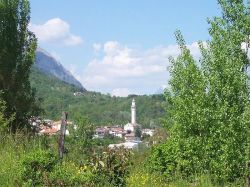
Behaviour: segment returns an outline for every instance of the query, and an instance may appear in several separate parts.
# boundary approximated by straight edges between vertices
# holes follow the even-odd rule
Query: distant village
[[[94,133],[93,138],[102,139],[107,136],[120,137],[123,141],[123,143],[115,144],[110,144],[108,147],[112,149],[114,148],[123,147],[127,149],[138,149],[139,144],[142,143],[141,139],[143,136],[147,136],[152,137],[154,134],[154,129],[142,129],[142,125],[138,124],[136,120],[136,104],[135,99],[132,100],[131,109],[131,122],[126,124],[122,127],[123,126],[104,126],[98,127],[96,128]],[[40,118],[35,118],[35,117],[30,119],[31,124],[39,135],[55,135],[59,133],[60,133],[61,125],[61,121],[43,120]],[[74,125],[73,129],[77,129],[77,126],[73,124],[74,123],[68,121],[66,125]],[[66,131],[65,135],[69,135],[70,133],[68,129],[66,129]]]
[[[113,127],[108,126],[100,127],[96,129],[95,133],[94,138],[104,138],[106,134],[107,135],[112,135],[112,136],[121,138],[125,141],[124,142],[119,144],[111,144],[110,143],[109,148],[122,147],[130,149],[137,149],[139,144],[142,142],[141,137],[145,135],[152,136],[153,136],[155,130],[151,129],[142,129],[142,126],[136,122],[136,104],[135,99],[132,100],[131,109],[131,122],[126,124],[122,127],[118,126],[111,126]]]

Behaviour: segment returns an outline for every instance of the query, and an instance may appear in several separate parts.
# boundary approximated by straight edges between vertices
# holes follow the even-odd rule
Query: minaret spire
[[[136,122],[136,105],[135,100],[133,97],[131,108],[131,124],[134,124],[135,126]]]

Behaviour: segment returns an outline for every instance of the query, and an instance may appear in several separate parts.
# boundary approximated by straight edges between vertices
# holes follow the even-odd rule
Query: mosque
[[[136,123],[136,103],[134,98],[133,97],[131,108],[131,123],[126,123],[128,124],[124,125],[124,130],[128,132],[133,132],[131,133],[135,132],[136,127],[139,127],[139,124]]]

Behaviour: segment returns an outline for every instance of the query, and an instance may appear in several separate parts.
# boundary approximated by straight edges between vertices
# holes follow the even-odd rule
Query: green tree
[[[205,108],[206,102],[206,90],[204,77],[196,62],[193,58],[186,46],[180,31],[176,31],[176,37],[181,53],[177,60],[171,59],[172,67],[170,71],[172,77],[170,81],[171,89],[170,94],[165,94],[168,101],[171,106],[168,110],[170,121],[167,121],[172,125],[165,125],[172,127],[169,134],[172,139],[170,141],[175,147],[177,165],[175,169],[179,172],[188,175],[202,170],[204,163],[203,159],[204,145],[207,131],[206,120],[206,112]]]
[[[6,109],[5,102],[0,99],[0,133],[4,133],[5,132],[7,128],[9,123],[11,123],[11,120],[13,120],[14,116],[10,117],[12,118],[7,119],[4,117],[4,113]]]
[[[242,44],[248,43],[249,35],[249,11],[242,0],[219,0],[218,2],[222,8],[222,17],[216,17],[208,21],[210,25],[209,33],[212,39],[204,44],[200,42],[200,47],[202,56],[199,63],[194,60],[186,46],[180,32],[175,33],[181,52],[180,56],[176,59],[171,59],[172,64],[170,85],[172,90],[165,94],[170,105],[166,122],[171,123],[165,127],[170,127],[169,132],[170,136],[166,143],[155,148],[150,159],[154,165],[152,168],[168,174],[172,174],[176,172],[188,177],[198,173],[203,174],[210,174],[216,179],[222,182],[231,181],[244,177],[247,173],[249,160],[248,155],[249,113],[249,94],[246,69],[249,63],[246,51],[242,50]]]
[[[9,125],[9,129],[14,132],[20,128],[29,127],[28,122],[29,117],[39,111],[35,101],[35,97],[34,90],[32,90],[29,81],[30,69],[34,61],[35,53],[37,42],[34,34],[28,30],[28,26],[30,19],[30,8],[28,0],[0,0],[0,88],[3,92],[2,98],[6,103],[5,117],[8,118],[15,115],[15,120]]]
[[[242,177],[246,170],[245,166],[246,158],[245,152],[247,143],[247,131],[249,124],[244,117],[245,112],[249,104],[249,91],[247,85],[247,76],[246,69],[249,63],[249,60],[244,50],[242,50],[242,45],[246,40],[246,35],[249,36],[249,22],[246,21],[249,14],[247,9],[242,0],[220,0],[219,3],[222,8],[222,18],[216,17],[208,22],[211,26],[209,32],[212,38],[207,48],[202,47],[202,52],[203,56],[202,61],[207,82],[208,109],[207,114],[207,125],[209,128],[210,135],[208,141],[207,153],[211,160],[209,165],[211,173],[215,173],[218,178],[222,180],[227,180],[234,179],[238,177]]]
[[[66,143],[66,148],[68,143],[69,152],[70,150],[72,156],[73,154],[76,158],[78,158],[78,155],[85,156],[91,155],[93,146],[91,145],[94,143],[92,139],[94,134],[94,127],[92,123],[87,118],[83,117],[78,114],[75,114],[74,118],[74,122],[72,125],[68,125],[69,127],[69,132],[70,134],[68,138],[67,136]]]
[[[140,127],[138,126],[136,126],[135,133],[135,137],[137,137],[141,138],[142,132]]]

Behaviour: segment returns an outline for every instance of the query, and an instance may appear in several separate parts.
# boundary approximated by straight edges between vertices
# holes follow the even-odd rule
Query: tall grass
[[[36,149],[40,149],[44,146],[42,145],[43,140],[40,136],[36,138],[28,137],[22,133],[16,133],[15,135],[3,134],[0,135],[0,186],[20,186],[21,184],[20,171],[20,161],[27,153],[31,152]]]
[[[23,181],[21,177],[21,172],[22,166],[19,162],[24,159],[26,155],[32,152],[36,151],[40,149],[47,149],[48,144],[52,144],[52,149],[56,149],[55,138],[38,137],[34,137],[28,136],[22,133],[18,133],[14,135],[3,134],[5,135],[0,134],[0,186],[23,186]],[[136,153],[135,153],[132,159],[134,164],[131,168],[130,173],[126,180],[126,186],[133,187],[214,187],[225,186],[230,187],[239,186],[243,186],[243,181],[239,181],[232,184],[219,184],[214,181],[209,175],[203,175],[195,177],[191,180],[183,179],[178,176],[172,178],[174,179],[168,182],[163,175],[159,173],[152,173],[147,169],[145,159],[149,153],[148,151],[141,151]],[[106,184],[101,186],[112,186],[105,183]]]

